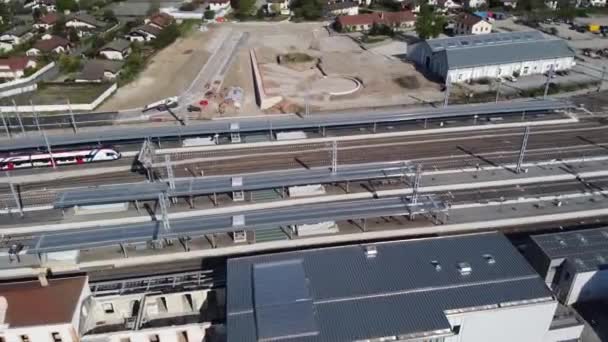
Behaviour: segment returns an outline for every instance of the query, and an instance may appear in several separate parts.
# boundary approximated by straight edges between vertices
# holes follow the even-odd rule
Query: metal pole
[[[524,135],[521,146],[518,160],[516,168],[516,173],[520,173],[521,169],[521,165],[523,162],[527,145],[528,140],[530,131],[530,127],[528,125],[525,129]]]
[[[20,126],[22,133],[26,134],[25,133],[25,131],[22,120],[18,111],[18,107],[14,99],[11,99],[14,107],[16,116],[17,116],[18,122]]]
[[[167,212],[166,199],[166,194],[161,192],[158,196],[159,206],[160,206],[162,218],[163,228],[165,232],[170,232],[171,228]]]
[[[0,109],[0,115],[5,131],[9,138],[10,136],[11,138],[11,133],[5,117],[3,112]]]
[[[411,203],[415,205],[417,204],[418,196],[418,191],[420,184],[422,169],[422,164],[418,164],[416,170],[412,192],[412,199]]]
[[[606,66],[603,66],[602,69],[601,77],[598,86],[597,91],[598,93],[601,89],[604,79],[606,71]]]
[[[76,133],[78,129],[72,109],[71,104],[69,98],[67,98],[67,102],[70,116],[74,132]]]
[[[554,70],[554,66],[552,64],[547,74],[547,78],[545,86],[544,94],[543,98],[546,98],[548,94],[549,87],[551,78],[553,77]]]
[[[32,101],[33,100],[30,100],[30,104],[32,108],[32,112],[34,117],[34,121],[36,125],[38,131],[41,132],[41,128],[39,124],[38,116],[36,112],[35,107]]]
[[[335,175],[337,172],[338,165],[337,156],[338,151],[337,148],[337,141],[335,140],[333,141],[332,142],[332,162],[331,173]]]
[[[53,169],[54,168],[56,168],[56,164],[53,156],[51,146],[48,140],[48,138],[45,132],[43,130],[42,132],[43,136],[47,149],[48,153],[49,153]]]
[[[500,79],[497,79],[497,89],[496,94],[495,103],[497,103],[499,99],[500,89],[502,82]]]
[[[9,183],[10,189],[14,198],[15,202],[16,205],[19,210],[20,214],[20,216],[24,217],[23,209],[20,202],[19,197],[15,189],[14,185],[11,180],[9,171],[6,171],[5,173]]]
[[[448,106],[450,93],[451,87],[451,82],[449,74],[446,78],[445,85],[445,94],[444,103],[444,107],[446,107]]]

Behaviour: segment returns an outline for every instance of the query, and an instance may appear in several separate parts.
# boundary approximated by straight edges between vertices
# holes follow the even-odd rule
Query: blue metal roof
[[[266,274],[264,283],[271,283],[271,289],[267,293],[277,293],[281,297],[294,299],[306,297],[304,287],[310,291],[312,310],[300,315],[302,320],[312,319],[318,330],[318,335],[309,334],[289,341],[341,341],[396,336],[450,335],[452,330],[445,314],[451,310],[474,310],[523,301],[553,300],[543,281],[504,236],[498,233],[482,234],[324,248],[233,259],[228,261],[227,290],[228,341],[256,341],[266,326],[261,326],[256,319],[260,297],[273,304],[273,299],[256,295],[252,280],[259,264],[276,270]],[[460,273],[457,265],[464,262],[473,270],[467,274]],[[374,257],[367,257],[364,249],[375,245],[378,254]],[[288,271],[282,262],[292,262],[295,268]],[[295,293],[290,297],[283,293],[293,289]],[[281,330],[281,336],[290,335],[288,331]],[[297,286],[293,282],[303,282]],[[306,325],[309,321],[300,323]]]
[[[577,271],[582,272],[597,270],[600,266],[608,265],[608,226],[602,228],[554,233],[537,235],[532,237],[533,242],[542,250],[545,255],[551,259],[568,259],[575,267]]]

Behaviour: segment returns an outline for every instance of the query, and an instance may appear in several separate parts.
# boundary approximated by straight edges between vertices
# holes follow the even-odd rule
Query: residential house
[[[27,342],[50,342],[54,341],[69,342],[79,342],[79,327],[87,315],[82,311],[83,303],[90,295],[88,280],[87,276],[51,279],[47,279],[42,274],[39,280],[5,282],[0,285],[0,340],[10,342],[14,341]]]
[[[144,20],[144,23],[152,26],[162,30],[163,29],[168,26],[174,22],[174,18],[170,15],[166,13],[163,12],[159,12],[149,17]]]
[[[117,78],[124,63],[123,61],[106,60],[96,59],[91,60],[87,60],[84,65],[82,70],[79,74],[75,79],[75,82],[95,82],[112,81]]]
[[[607,2],[605,1],[607,0],[582,0],[581,3],[581,5],[585,6],[600,7],[606,7]]]
[[[465,0],[466,7],[476,9],[474,8],[478,8],[487,4],[486,0]]]
[[[517,0],[501,0],[503,7],[512,8],[516,8],[517,6]]]
[[[57,22],[60,18],[59,14],[55,12],[50,12],[40,17],[37,22],[32,26],[36,28],[36,29],[43,30],[48,30],[52,28]]]
[[[267,5],[266,5],[268,13],[272,14],[273,12],[274,14],[274,8],[272,7],[279,7],[277,8],[280,14],[285,15],[289,15],[290,11],[289,6],[289,0],[267,0]]]
[[[139,42],[148,42],[157,38],[161,31],[162,30],[154,26],[148,24],[144,24],[131,30],[124,38],[132,42],[136,41]]]
[[[25,7],[31,7],[32,12],[37,9],[42,10],[48,12],[55,12],[56,10],[56,0],[35,0],[26,4],[25,3]]]
[[[27,25],[21,25],[13,28],[3,33],[0,37],[0,41],[14,46],[21,44],[30,40],[34,35],[32,31],[32,27]]]
[[[326,16],[335,16],[344,15],[351,16],[359,14],[359,5],[357,2],[349,1],[340,1],[336,2],[332,1],[324,6],[324,11]]]
[[[130,41],[123,39],[115,39],[102,47],[99,51],[99,55],[100,55],[110,60],[124,60],[131,52]]]
[[[474,35],[435,39],[431,39],[417,43],[408,52],[408,58],[421,67],[443,79],[453,83],[469,81],[485,78],[495,78],[517,74],[522,76],[536,74],[543,74],[552,68],[557,71],[571,69],[575,64],[575,51],[569,46],[565,40],[548,38],[538,31],[525,31],[521,32],[492,33],[482,36]]]
[[[28,57],[21,56],[17,57],[13,57],[5,58],[0,59],[0,79],[17,79],[23,77],[26,69],[31,68],[36,68],[37,64],[35,60]]]
[[[451,10],[462,8],[463,6],[461,2],[456,0],[437,0],[437,7],[441,8],[444,12]]]
[[[211,0],[208,7],[210,11],[211,10],[218,12],[218,11],[227,10],[231,8],[231,5],[230,0]]]
[[[454,32],[458,35],[477,35],[488,34],[492,32],[492,24],[478,16],[469,13],[465,13],[457,19]]]
[[[106,23],[98,20],[94,17],[88,14],[84,13],[79,13],[68,16],[65,24],[66,28],[74,28],[77,32],[79,37],[85,36],[89,34],[93,31],[98,30],[106,26]]]
[[[415,15],[410,11],[401,11],[399,12],[378,12],[348,16],[339,16],[336,20],[335,24],[337,29],[340,31],[368,31],[375,24],[386,25],[395,29],[399,29],[413,27],[415,22]]]
[[[39,40],[35,43],[31,49],[27,50],[26,55],[29,56],[38,56],[42,54],[46,54],[55,53],[59,54],[69,52],[70,48],[70,42],[64,38],[57,36],[52,36],[48,39],[43,39]]]

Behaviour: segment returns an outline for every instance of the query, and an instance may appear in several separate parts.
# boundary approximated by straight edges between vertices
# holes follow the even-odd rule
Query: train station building
[[[499,233],[480,234],[332,247],[232,259],[227,264],[227,342],[264,341],[385,341],[391,340],[420,341],[513,342],[563,341],[578,337],[569,324],[555,324],[557,302],[541,278],[504,236]]]

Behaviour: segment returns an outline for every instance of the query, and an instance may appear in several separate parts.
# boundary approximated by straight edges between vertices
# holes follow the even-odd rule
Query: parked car
[[[569,75],[569,71],[567,70],[560,70],[556,71],[556,73],[558,76],[565,76]]]
[[[504,79],[510,82],[517,82],[517,77],[516,77],[512,75],[508,75],[503,77]]]

